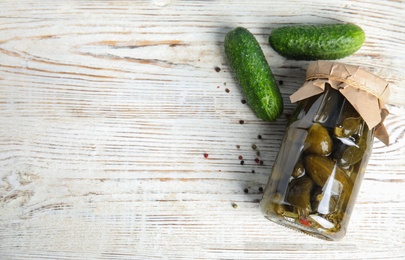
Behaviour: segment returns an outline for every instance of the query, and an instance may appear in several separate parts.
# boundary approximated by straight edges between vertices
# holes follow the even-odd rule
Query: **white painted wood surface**
[[[143,1],[20,1],[2,0],[0,7],[0,259],[405,259],[405,139],[405,64],[404,28],[405,1],[361,1],[175,1],[165,0]],[[287,98],[303,83],[307,62],[288,61],[277,55],[267,44],[267,35],[278,26],[299,23],[353,22],[363,27],[368,37],[361,51],[340,61],[361,65],[391,82],[392,95],[389,101],[391,114],[386,121],[392,144],[386,148],[377,140],[357,202],[347,236],[340,242],[327,242],[298,233],[267,221],[259,211],[260,188],[265,186],[283,134],[287,119],[293,108]],[[225,61],[222,45],[225,33],[234,26],[244,26],[253,32],[261,44],[277,79],[284,81],[280,88],[286,103],[283,116],[274,123],[265,123],[255,118],[249,108],[241,102],[242,97]],[[256,156],[251,144],[257,144],[264,166],[253,162]],[[245,164],[240,164],[238,155],[243,155]]]

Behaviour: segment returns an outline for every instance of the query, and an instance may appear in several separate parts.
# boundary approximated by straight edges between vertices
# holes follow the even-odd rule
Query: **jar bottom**
[[[333,236],[329,236],[326,234],[318,231],[312,228],[303,226],[304,225],[298,224],[299,223],[289,221],[282,217],[278,215],[265,215],[265,218],[273,222],[288,228],[295,230],[314,237],[329,241],[335,241],[340,240],[340,237]]]

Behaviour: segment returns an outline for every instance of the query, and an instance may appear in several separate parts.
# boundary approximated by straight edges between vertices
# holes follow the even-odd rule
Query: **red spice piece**
[[[204,157],[207,158],[209,157],[208,153],[204,153]]]
[[[260,159],[259,158],[255,158],[255,162],[258,163],[260,162]]]
[[[301,219],[299,220],[302,225],[310,227],[308,226],[311,226],[311,223],[306,219]]]
[[[238,160],[243,160],[243,156],[241,155],[240,154],[238,158],[240,159]]]
[[[230,91],[227,87],[225,90],[226,93],[229,93]]]

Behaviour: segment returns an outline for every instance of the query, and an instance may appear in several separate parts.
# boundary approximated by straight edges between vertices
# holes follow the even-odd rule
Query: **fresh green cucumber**
[[[283,100],[276,82],[262,50],[256,38],[246,28],[238,27],[227,33],[224,41],[225,51],[228,62],[234,73],[237,81],[248,105],[249,105],[258,118],[267,121],[273,121],[280,116],[283,110]]]
[[[332,25],[308,25],[288,26],[279,28],[272,31],[269,37],[269,42],[273,49],[281,55],[289,59],[300,60],[330,60],[341,59],[354,53],[361,48],[365,40],[365,34],[361,27],[354,24],[334,24]]]

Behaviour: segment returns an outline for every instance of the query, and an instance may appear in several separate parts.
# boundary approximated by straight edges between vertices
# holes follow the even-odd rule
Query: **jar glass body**
[[[266,218],[283,225],[326,240],[339,240],[345,235],[349,221],[364,173],[371,153],[374,135],[374,129],[369,129],[359,114],[340,92],[327,85],[324,92],[299,102],[289,121],[284,138],[275,162],[267,185],[260,203],[261,209]]]

